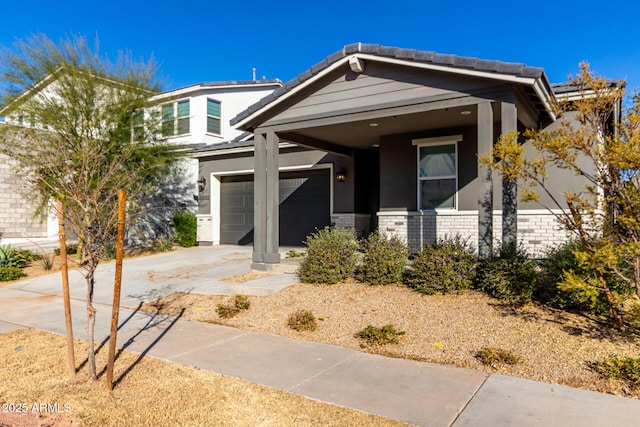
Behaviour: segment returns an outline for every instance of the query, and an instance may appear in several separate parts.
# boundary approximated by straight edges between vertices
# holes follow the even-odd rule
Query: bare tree
[[[112,242],[116,230],[118,190],[125,189],[132,195],[150,195],[157,190],[177,157],[176,151],[159,137],[158,119],[148,104],[149,97],[158,90],[157,68],[154,62],[135,61],[130,54],[120,54],[114,63],[99,55],[97,43],[92,49],[83,36],[72,36],[55,43],[44,35],[38,34],[5,49],[0,60],[4,67],[0,73],[0,88],[3,92],[1,113],[13,118],[0,127],[0,152],[11,158],[15,164],[15,172],[25,179],[30,194],[37,202],[41,213],[51,208],[51,200],[61,200],[64,206],[67,225],[77,236],[82,252],[81,264],[86,282],[86,305],[88,325],[88,356],[90,377],[96,378],[94,341],[95,309],[93,303],[95,270],[103,257],[106,243]]]

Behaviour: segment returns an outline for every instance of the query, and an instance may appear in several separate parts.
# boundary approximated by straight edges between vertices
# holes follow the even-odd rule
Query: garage
[[[302,246],[307,236],[318,228],[322,228],[330,224],[330,175],[328,169],[281,172],[279,183],[280,202],[279,217],[279,234],[281,246]],[[253,174],[221,177],[220,192],[220,201],[221,223],[220,235],[222,244],[248,245],[253,243],[253,209]]]

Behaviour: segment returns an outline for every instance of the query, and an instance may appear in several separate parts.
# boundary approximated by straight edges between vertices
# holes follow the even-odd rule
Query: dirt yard
[[[145,306],[145,310],[175,315],[185,308],[183,317],[285,336],[298,339],[328,343],[391,356],[470,368],[631,397],[640,398],[640,391],[626,387],[624,383],[602,379],[589,365],[611,354],[639,357],[640,343],[637,331],[620,334],[602,318],[591,318],[532,304],[517,309],[478,292],[470,291],[459,294],[423,296],[401,285],[375,286],[354,282],[333,285],[297,284],[268,297],[249,297],[250,308],[229,319],[222,319],[216,312],[217,304],[229,304],[231,297],[179,293],[168,296]],[[363,348],[354,334],[369,325],[380,327],[388,324],[405,333],[398,344]],[[499,364],[485,367],[475,355],[483,347],[493,347],[510,351],[522,360],[516,365]],[[287,325],[288,316],[299,310],[310,310],[318,320],[316,331],[298,332]]]

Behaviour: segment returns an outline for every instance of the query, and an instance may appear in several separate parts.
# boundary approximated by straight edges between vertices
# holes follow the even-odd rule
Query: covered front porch
[[[495,237],[494,228],[499,229],[498,238],[506,243],[517,240],[517,191],[514,185],[504,183],[478,161],[481,156],[489,153],[500,134],[539,126],[553,119],[549,109],[550,87],[541,69],[495,62],[421,52],[358,44],[345,47],[234,119],[238,127],[254,133],[254,238],[253,263],[272,264],[280,262],[279,247],[279,144],[285,142],[333,154],[337,160],[333,167],[339,185],[345,186],[349,199],[344,212],[335,211],[336,225],[340,226],[340,220],[369,218],[370,229],[377,226],[383,231],[405,237],[412,251],[418,250],[445,233],[471,234],[481,256],[490,255]]]

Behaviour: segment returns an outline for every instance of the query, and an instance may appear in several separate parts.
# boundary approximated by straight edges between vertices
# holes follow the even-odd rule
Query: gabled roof
[[[531,84],[547,110],[552,114],[550,99],[554,95],[551,86],[542,68],[529,66],[519,63],[512,63],[446,54],[441,54],[435,52],[384,46],[376,44],[355,43],[348,45],[324,59],[285,84],[281,87],[240,113],[231,120],[231,124],[242,126],[257,112],[270,104],[274,105],[302,87],[317,79],[319,75],[323,75],[339,63],[346,61],[348,57],[355,55],[365,58],[375,59],[449,72]]]

